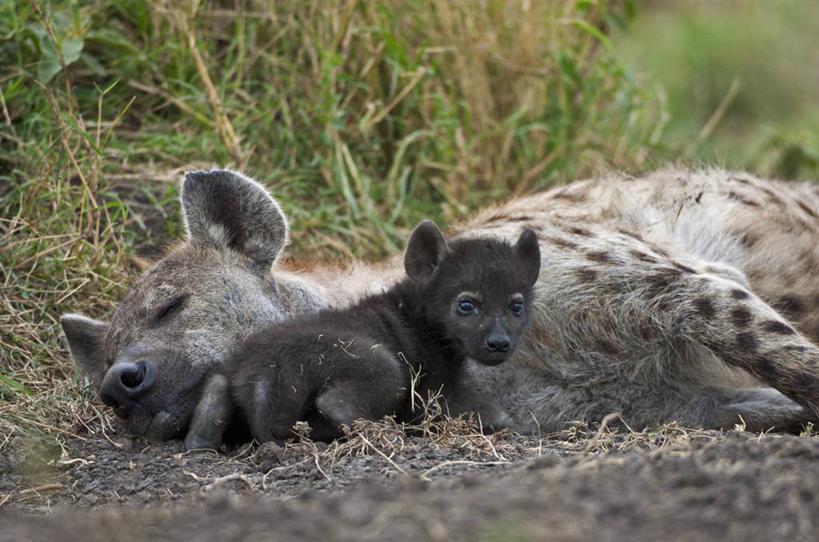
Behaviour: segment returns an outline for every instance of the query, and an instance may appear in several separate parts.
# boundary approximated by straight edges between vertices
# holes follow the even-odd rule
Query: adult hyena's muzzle
[[[128,418],[135,406],[139,404],[141,399],[153,389],[156,377],[156,370],[148,363],[142,360],[132,362],[119,362],[112,366],[105,375],[100,390],[100,399],[107,405],[113,408],[115,413],[121,418]]]

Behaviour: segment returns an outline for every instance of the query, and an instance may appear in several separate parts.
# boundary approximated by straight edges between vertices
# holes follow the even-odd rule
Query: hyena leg
[[[222,443],[224,433],[233,414],[234,406],[230,396],[229,385],[226,376],[219,374],[214,374],[208,379],[201,398],[195,410],[190,427],[185,439],[185,446],[187,450],[203,448],[217,449]]]
[[[463,414],[473,414],[477,417],[482,427],[497,430],[504,428],[513,428],[514,422],[509,415],[492,396],[492,382],[486,383],[483,374],[490,369],[483,367],[478,367],[476,362],[469,360],[461,367],[448,389],[444,388],[443,403],[444,412],[450,416],[457,416]]]
[[[776,390],[768,388],[732,389],[716,389],[706,393],[701,390],[682,389],[670,394],[667,390],[646,391],[637,401],[622,402],[599,397],[594,402],[582,393],[557,386],[546,386],[536,392],[528,391],[507,397],[508,406],[516,415],[511,427],[519,432],[541,434],[563,430],[580,420],[600,420],[607,414],[620,412],[625,422],[636,428],[649,427],[674,420],[684,426],[699,427],[710,429],[730,429],[743,422],[747,430],[754,432],[772,430],[799,432],[810,417],[803,408]]]
[[[340,426],[344,424],[349,426],[355,420],[361,418],[374,420],[399,411],[407,399],[408,392],[405,373],[393,356],[382,353],[371,352],[352,363],[346,363],[343,379],[332,381],[316,396],[315,405],[319,414],[325,418],[335,433],[324,438],[332,438],[340,434]]]
[[[685,334],[706,347],[728,364],[745,370],[763,382],[778,390],[805,408],[810,419],[819,419],[819,348],[798,332],[771,307],[755,295],[731,281],[716,277],[693,277],[693,297],[684,301],[677,314],[682,316],[681,326]]]
[[[747,389],[730,389],[716,390],[710,394],[699,395],[690,399],[682,411],[686,413],[677,420],[680,424],[717,429],[730,429],[740,424],[748,431],[757,432],[772,430],[794,432],[799,432],[810,417],[803,408],[775,389],[769,388],[749,388]]]
[[[248,397],[237,397],[237,401],[241,402],[243,411],[253,436],[258,442],[267,442],[294,436],[293,427],[296,422],[304,420],[308,405],[308,399],[313,390],[302,384],[298,386],[288,385],[276,386],[273,382],[263,379],[249,384],[247,391]]]

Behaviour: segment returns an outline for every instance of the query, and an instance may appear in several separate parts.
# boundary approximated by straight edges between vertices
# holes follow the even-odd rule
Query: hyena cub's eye
[[[518,316],[522,315],[524,311],[524,306],[523,302],[519,300],[516,300],[511,303],[509,309],[512,315]]]
[[[457,312],[461,315],[468,315],[474,312],[475,308],[475,303],[471,300],[467,299],[463,299],[458,301],[457,306]]]
[[[174,299],[164,306],[159,310],[155,319],[155,323],[158,324],[171,315],[176,312],[180,309],[186,297],[187,296],[182,296]]]

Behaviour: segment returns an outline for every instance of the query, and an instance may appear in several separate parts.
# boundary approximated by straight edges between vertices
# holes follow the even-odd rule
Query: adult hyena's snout
[[[145,395],[152,390],[156,379],[156,371],[152,365],[143,360],[132,362],[119,362],[112,366],[105,375],[100,390],[100,398],[107,405],[112,407],[120,418],[127,418],[133,409]]]

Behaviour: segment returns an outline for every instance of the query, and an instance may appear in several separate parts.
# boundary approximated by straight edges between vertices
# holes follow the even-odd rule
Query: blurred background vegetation
[[[695,1],[684,0],[675,2],[646,2],[632,25],[614,38],[618,57],[628,71],[637,75],[645,89],[662,100],[664,117],[667,121],[661,140],[663,157],[749,170],[765,176],[807,179],[819,179],[819,3],[796,0],[777,0],[773,2],[746,0]]]
[[[318,0],[268,1],[5,0],[0,6],[0,342],[0,417],[66,431],[99,415],[85,392],[79,402],[74,372],[60,338],[57,317],[67,310],[108,318],[127,284],[140,270],[139,257],[154,257],[180,233],[175,182],[184,170],[222,166],[239,167],[265,184],[279,198],[292,222],[292,258],[376,258],[399,249],[410,227],[425,217],[446,225],[489,203],[609,169],[640,171],[671,161],[735,167],[786,178],[819,177],[819,34],[819,4],[797,0],[757,1],[507,0]]]

